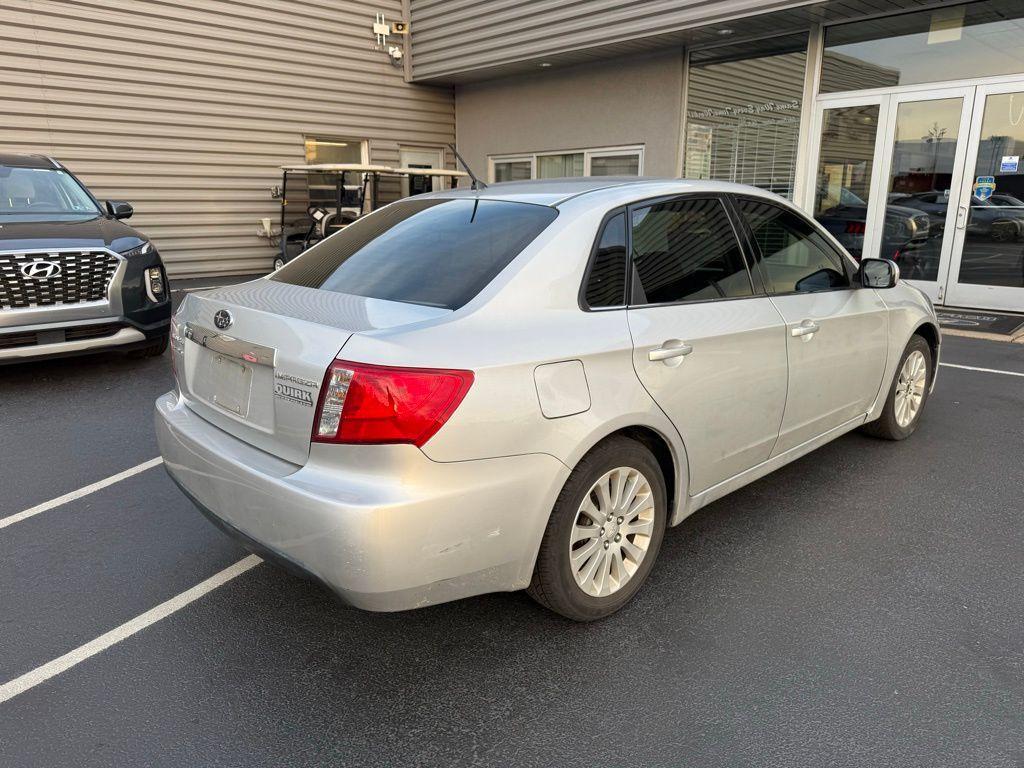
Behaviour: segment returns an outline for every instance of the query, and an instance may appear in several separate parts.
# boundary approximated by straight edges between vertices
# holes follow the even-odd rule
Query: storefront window
[[[552,178],[594,176],[637,176],[642,173],[644,149],[643,145],[593,148],[559,152],[531,153],[520,155],[490,156],[491,180],[497,182]]]
[[[625,154],[593,155],[591,159],[590,176],[639,176],[639,169],[640,155],[638,151]]]
[[[1024,47],[1019,43],[1024,36],[1024,4],[1019,0],[987,0],[978,2],[831,26],[826,29],[820,91],[824,93],[867,89],[991,76],[1024,72]]]
[[[879,105],[866,105],[826,109],[823,114],[820,155],[817,169],[814,211],[815,218],[839,240],[856,259],[861,259],[866,231],[868,203],[870,193],[876,136],[878,128]]]
[[[538,156],[538,178],[552,178],[584,176],[584,154],[580,153],[574,153]]]
[[[306,164],[329,164],[352,163],[357,164],[362,162],[362,140],[315,138],[307,137],[304,143]]]
[[[524,159],[512,159],[508,160],[494,161],[493,166],[494,173],[493,174],[495,182],[501,182],[530,180],[532,172],[532,158],[526,158]]]
[[[750,43],[691,52],[689,69],[684,174],[687,178],[723,180],[749,184],[770,190],[787,197],[792,197],[798,145],[800,115],[806,63],[807,37],[802,34],[777,38],[757,44],[758,57],[749,57]]]

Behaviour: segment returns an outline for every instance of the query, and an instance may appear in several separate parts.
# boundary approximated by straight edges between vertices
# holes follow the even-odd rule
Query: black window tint
[[[840,257],[808,222],[794,213],[774,204],[744,199],[739,201],[739,206],[751,230],[754,239],[760,251],[760,267],[769,289],[773,293],[809,292],[850,286]]]
[[[632,210],[632,250],[634,270],[633,303],[644,304],[669,303],[752,296],[751,283],[733,230],[722,202],[717,199],[680,198]]]
[[[585,291],[585,302],[590,308],[620,306],[625,303],[626,266],[626,237],[624,213],[619,213],[607,221],[601,234],[591,266]]]
[[[547,206],[503,201],[460,199],[401,200],[359,220],[302,254],[273,275],[273,280],[352,295],[456,309],[472,299],[557,217],[557,211]]]

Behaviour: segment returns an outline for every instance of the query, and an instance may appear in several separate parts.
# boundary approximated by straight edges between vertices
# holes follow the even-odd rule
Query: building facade
[[[0,10],[0,151],[44,153],[63,161],[85,181],[98,197],[130,201],[137,211],[131,222],[156,242],[172,276],[268,272],[276,249],[259,232],[262,218],[277,223],[281,206],[269,190],[281,182],[280,165],[308,162],[368,162],[395,167],[405,161],[453,164],[444,147],[455,139],[452,87],[409,83],[403,60],[393,62],[374,35],[373,24],[378,12],[396,20],[404,14],[402,1],[356,2],[337,0],[262,2],[258,0],[120,0],[2,0]]]
[[[1017,0],[984,0],[956,3],[921,0],[831,0],[827,2],[757,2],[753,0],[638,0],[631,2],[549,0],[515,3],[502,1],[410,0],[411,44],[408,68],[411,82],[454,87],[458,145],[469,164],[493,181],[578,175],[655,175],[727,180],[758,185],[789,198],[815,216],[855,254],[894,258],[903,274],[943,305],[1024,311],[1024,45],[1024,4]]]

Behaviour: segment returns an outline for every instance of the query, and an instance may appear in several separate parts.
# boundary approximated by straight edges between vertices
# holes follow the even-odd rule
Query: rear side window
[[[307,251],[273,275],[271,280],[364,297],[456,309],[472,299],[557,217],[557,211],[547,206],[503,201],[462,199],[402,200],[361,219]]]
[[[841,258],[809,223],[796,214],[775,204],[741,198],[738,202],[760,252],[760,266],[770,291],[776,294],[825,290],[848,287],[849,283]]]
[[[585,291],[585,302],[588,307],[593,308],[625,306],[626,268],[627,261],[626,244],[625,213],[618,213],[607,221],[601,233],[592,261]]]
[[[738,242],[723,203],[717,198],[702,199],[686,197],[639,208],[632,210],[632,253],[634,272],[632,303],[637,304],[656,304],[752,296],[752,286]]]

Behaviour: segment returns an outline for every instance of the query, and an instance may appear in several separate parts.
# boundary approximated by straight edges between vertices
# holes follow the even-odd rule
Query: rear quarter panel
[[[598,226],[610,206],[575,205],[561,212],[556,222],[522,253],[483,293],[444,322],[405,331],[354,334],[341,353],[347,359],[383,364],[472,369],[476,379],[464,401],[441,430],[422,449],[434,461],[460,461],[530,453],[550,453],[571,468],[603,437],[626,426],[645,426],[663,435],[677,457],[686,456],[677,431],[641,385],[632,366],[632,343],[624,309],[587,312],[578,307],[578,293]],[[534,377],[537,366],[575,359],[583,363],[591,406],[583,412],[558,418],[544,417]],[[685,470],[685,460],[676,462]]]

